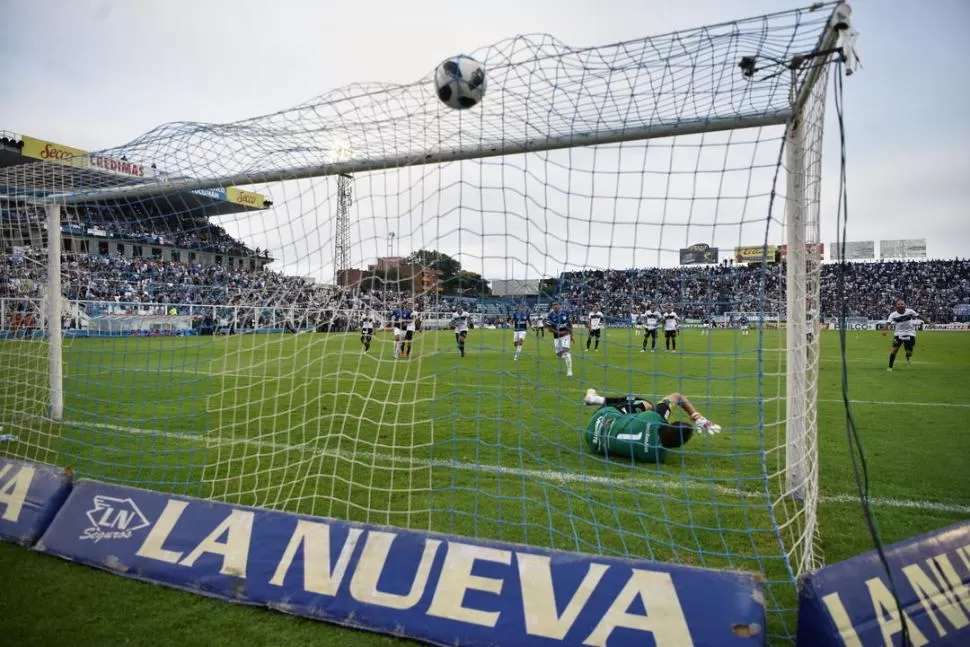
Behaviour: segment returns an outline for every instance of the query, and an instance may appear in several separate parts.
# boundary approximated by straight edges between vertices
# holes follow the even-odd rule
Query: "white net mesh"
[[[805,162],[797,169],[781,167],[791,93],[823,59],[787,70],[793,55],[816,51],[831,13],[828,8],[790,12],[603,47],[572,49],[546,36],[518,37],[472,53],[487,68],[489,93],[477,109],[454,113],[436,101],[429,76],[411,85],[354,85],[279,113],[230,124],[170,123],[114,150],[0,169],[4,290],[0,424],[19,439],[0,446],[3,453],[73,466],[84,476],[281,509],[570,549],[758,571],[767,575],[772,635],[793,636],[794,577],[814,565],[815,401],[818,343],[807,335],[794,348],[806,358],[792,369],[787,279],[781,265],[678,265],[680,250],[702,240],[731,258],[735,248],[782,244],[787,174],[800,175],[807,243],[817,242],[820,144],[825,82],[816,85],[804,115]],[[583,392],[590,386],[610,395],[639,394],[655,400],[677,390],[725,429],[717,439],[700,435],[654,464],[601,456],[588,446]],[[63,352],[64,421],[52,421],[43,201],[61,203]],[[567,376],[549,335],[528,326],[521,352],[508,318],[523,302],[527,316],[543,315],[556,297],[577,323],[598,308],[606,317],[598,338],[577,325]],[[680,317],[677,354],[654,353],[631,322],[649,301],[671,305]],[[793,486],[788,398],[793,384],[806,395],[798,441],[803,477]],[[798,289],[818,320],[818,257],[807,260]],[[724,326],[701,338],[696,323],[748,312],[752,335]],[[395,310],[414,311],[418,324],[394,337]],[[451,329],[466,311],[473,326],[463,340]],[[758,70],[748,79],[737,66],[744,56],[755,56]]]

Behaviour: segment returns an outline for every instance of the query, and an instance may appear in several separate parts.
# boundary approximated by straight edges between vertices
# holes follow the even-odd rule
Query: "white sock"
[[[517,357],[520,355],[521,351],[521,346],[516,346],[515,349],[515,357]]]
[[[572,373],[572,363],[571,354],[567,352],[563,356],[566,365],[567,373]]]

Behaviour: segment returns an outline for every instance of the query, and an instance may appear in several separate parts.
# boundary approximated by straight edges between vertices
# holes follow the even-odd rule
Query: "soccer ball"
[[[482,99],[486,90],[486,79],[484,67],[477,61],[467,56],[461,55],[443,61],[436,69],[434,81],[437,96],[444,104],[453,109],[468,109],[478,104]]]

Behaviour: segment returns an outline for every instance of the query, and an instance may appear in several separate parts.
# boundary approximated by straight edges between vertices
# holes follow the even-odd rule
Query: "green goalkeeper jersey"
[[[628,414],[612,407],[603,407],[595,412],[588,423],[585,433],[586,442],[592,450],[613,457],[631,458],[637,461],[661,463],[665,462],[666,450],[660,445],[659,434],[660,427],[667,422],[664,417],[654,411],[648,411],[635,414]]]

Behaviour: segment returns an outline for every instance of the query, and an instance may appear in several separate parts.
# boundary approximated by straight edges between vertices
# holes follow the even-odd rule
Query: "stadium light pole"
[[[350,213],[353,199],[352,192],[352,177],[348,174],[340,174],[337,179],[337,208],[335,228],[335,255],[334,262],[336,283],[340,286],[340,280],[350,268]]]

